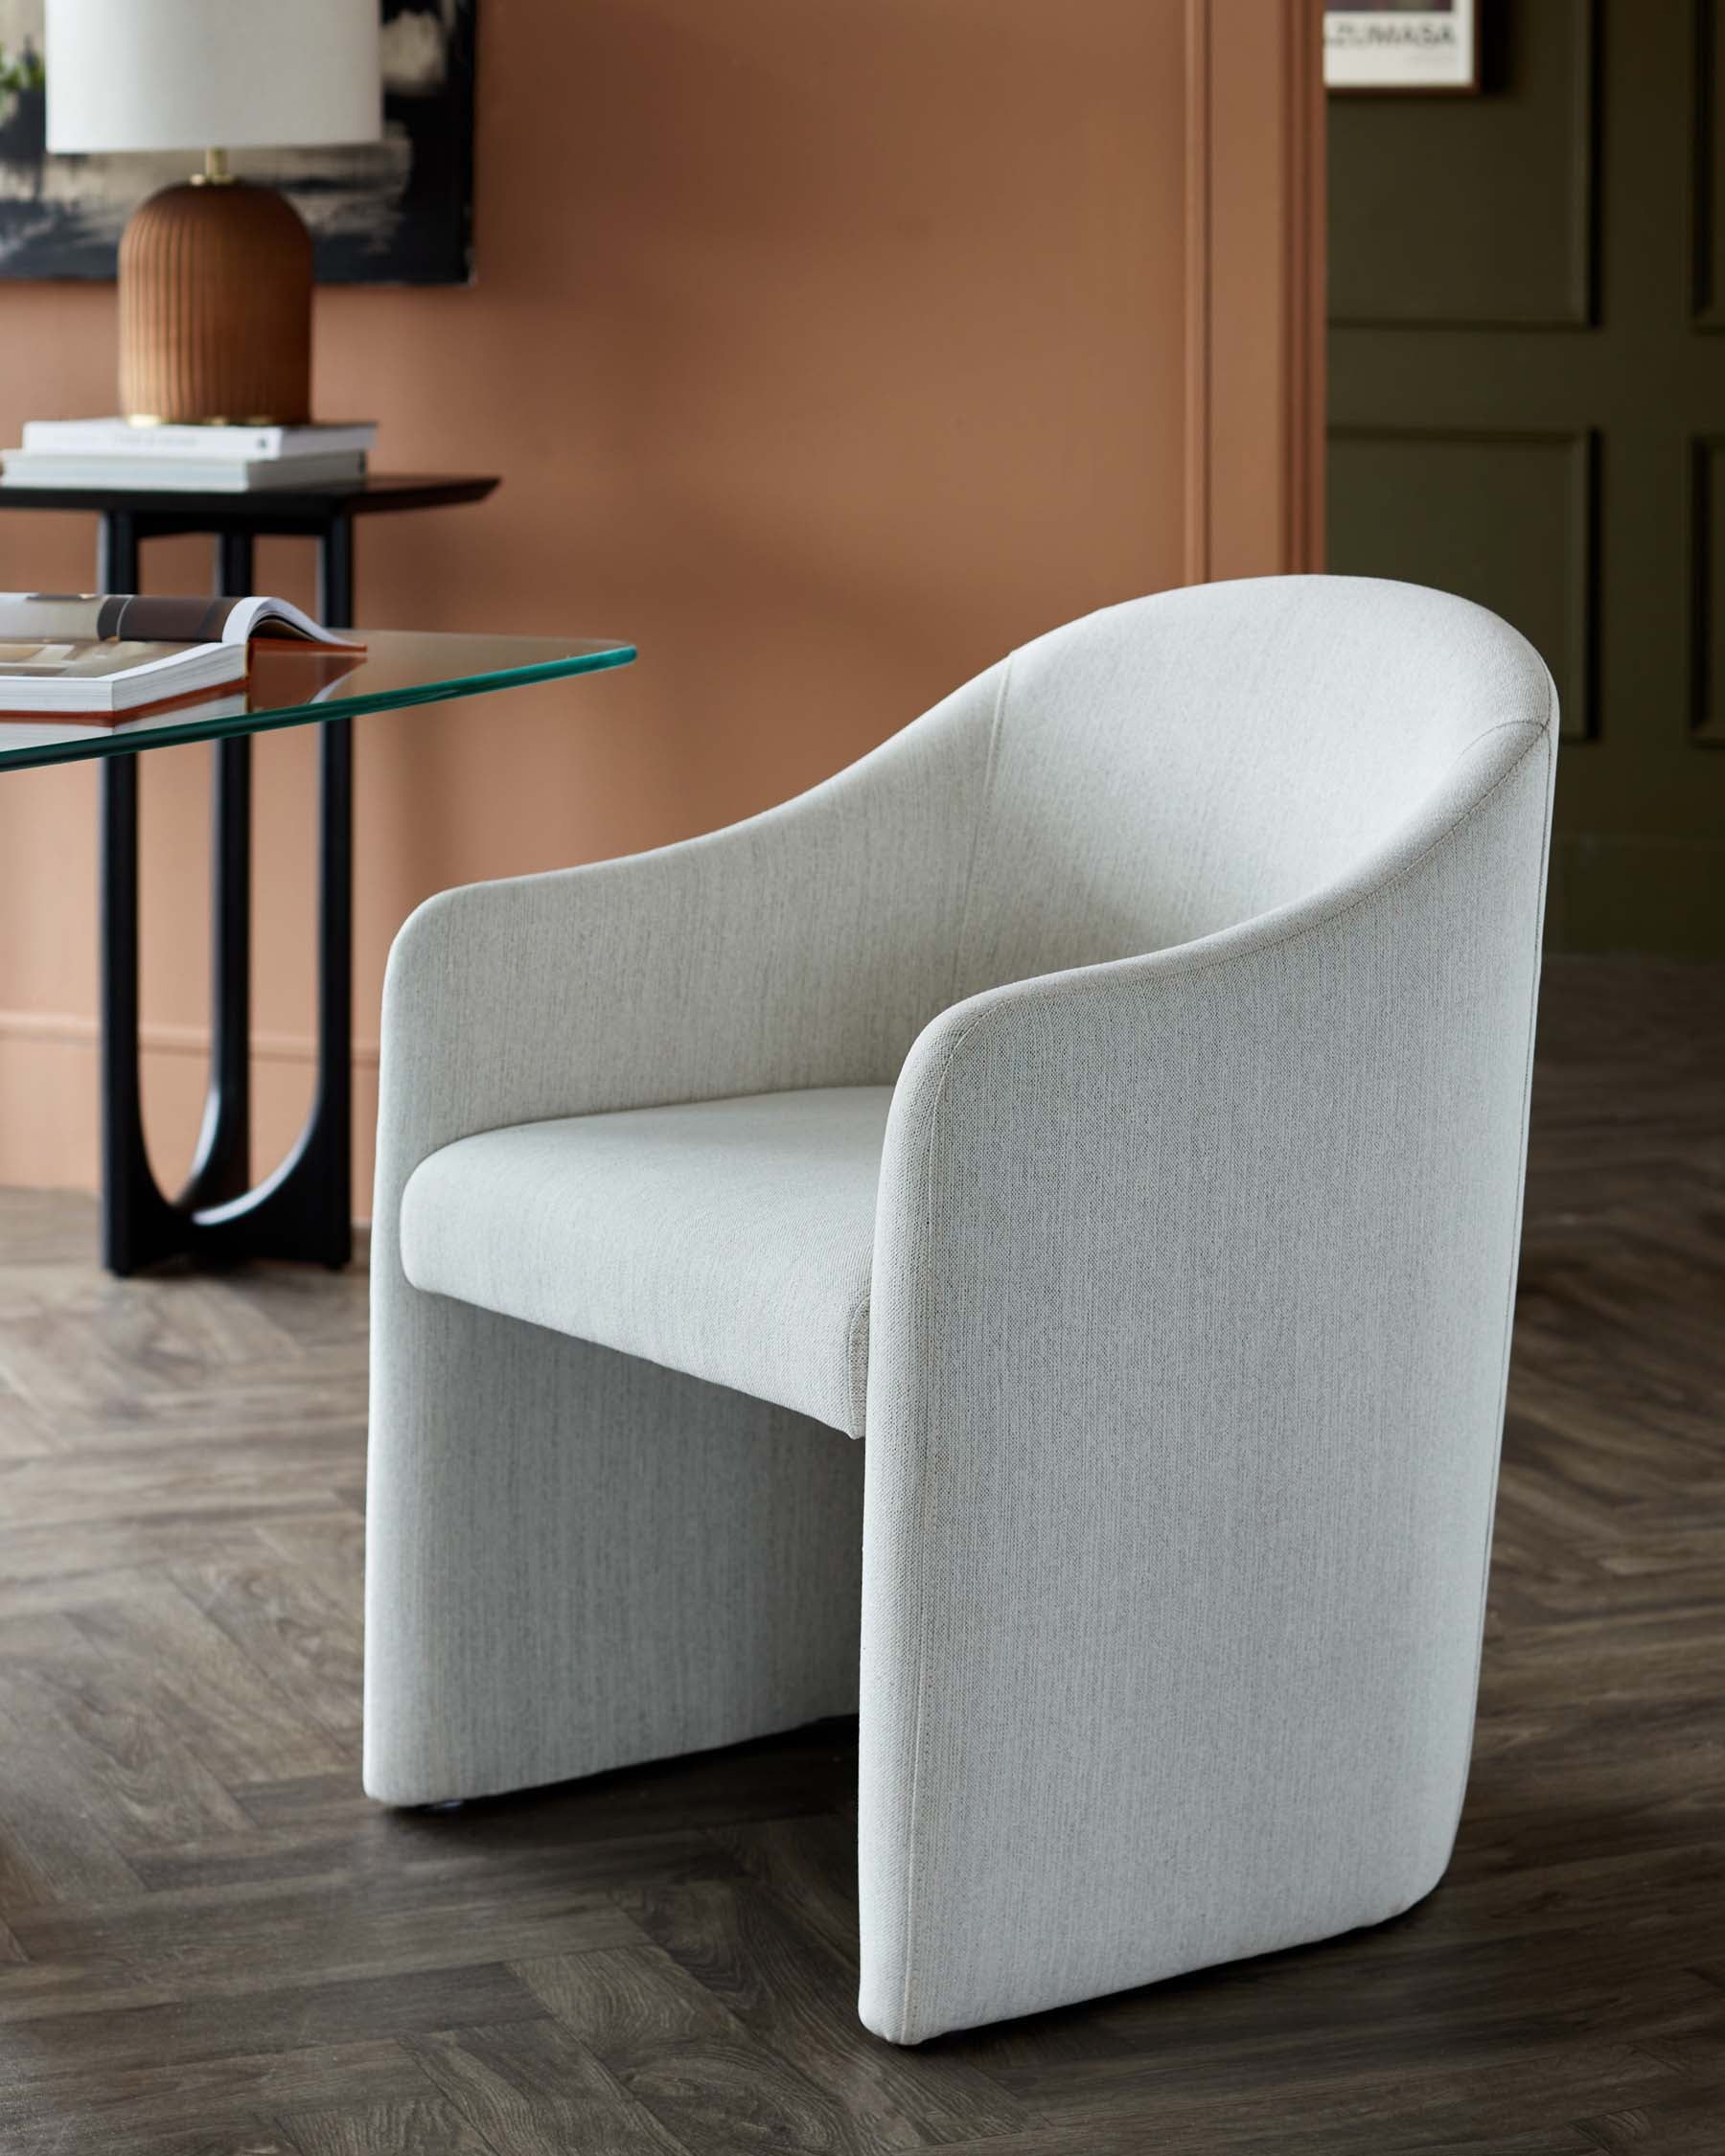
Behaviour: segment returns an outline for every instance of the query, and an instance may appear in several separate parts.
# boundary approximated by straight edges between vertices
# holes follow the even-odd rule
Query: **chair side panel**
[[[1460,821],[1386,886],[1281,939],[1207,966],[1099,969],[974,1024],[888,1139],[875,1272],[864,1573],[862,1829],[864,2019],[905,2042],[1380,1921],[1429,1892],[1448,1860],[1467,1769],[1516,1256],[1550,783],[1550,734],[1530,726],[1520,751]]]

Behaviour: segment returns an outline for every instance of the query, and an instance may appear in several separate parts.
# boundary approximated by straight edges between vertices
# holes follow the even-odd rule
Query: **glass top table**
[[[353,631],[363,651],[337,652],[282,639],[254,641],[248,680],[230,690],[139,714],[113,724],[104,720],[0,716],[0,770],[125,756],[144,749],[223,739],[461,698],[627,665],[637,655],[633,645],[612,640],[440,632]]]
[[[343,1265],[352,1248],[352,720],[373,713],[440,702],[622,667],[637,656],[633,645],[617,640],[354,630],[360,650],[338,652],[285,640],[253,640],[249,679],[224,691],[113,722],[38,716],[0,718],[0,772],[96,759],[101,764],[101,1085],[104,1261],[121,1275],[171,1259],[218,1266],[260,1256]],[[156,1182],[144,1137],[140,1072],[138,754],[145,750],[204,741],[213,745],[211,1076],[203,1124],[189,1180],[172,1198]],[[251,735],[297,725],[314,725],[320,739],[317,943],[317,1067],[311,1111],[297,1144],[272,1173],[254,1184],[249,1152]]]

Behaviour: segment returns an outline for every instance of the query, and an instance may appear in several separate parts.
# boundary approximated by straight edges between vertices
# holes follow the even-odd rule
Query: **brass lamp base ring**
[[[237,426],[264,426],[303,423],[288,420],[280,413],[212,414],[196,419],[171,418],[167,414],[128,412],[123,415],[129,425],[141,429],[163,426],[168,424],[199,425],[214,429]]]

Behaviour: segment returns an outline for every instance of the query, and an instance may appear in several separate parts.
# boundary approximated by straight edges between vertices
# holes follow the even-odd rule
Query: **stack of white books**
[[[0,452],[0,486],[110,490],[127,488],[197,493],[234,493],[356,483],[363,478],[377,425],[370,422],[294,425],[256,424],[135,424],[122,418],[26,422],[20,448]]]

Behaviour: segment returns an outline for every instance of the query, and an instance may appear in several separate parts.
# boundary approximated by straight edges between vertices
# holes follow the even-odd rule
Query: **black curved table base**
[[[103,1259],[122,1276],[175,1257],[214,1267],[254,1258],[298,1259],[343,1267],[352,1253],[352,722],[340,720],[321,725],[317,956],[318,1045],[314,1097],[306,1127],[286,1160],[261,1183],[251,1187],[250,1082],[251,739],[237,737],[213,745],[212,877],[212,1045],[209,1086],[197,1149],[187,1184],[173,1199],[163,1195],[150,1163],[142,1123],[139,1030],[138,759],[127,754],[103,762],[101,852]],[[353,607],[352,521],[338,515],[319,529],[319,615],[327,627],[351,627]],[[138,540],[182,523],[111,512],[103,517],[100,588],[138,589]],[[218,592],[242,596],[252,589],[252,531],[233,528],[218,532]]]
[[[240,737],[215,745],[213,879],[213,992],[211,1073],[199,1140],[190,1179],[176,1198],[163,1196],[150,1163],[142,1124],[139,1049],[139,999],[137,757],[115,757],[102,766],[102,1046],[103,1259],[122,1276],[176,1256],[212,1266],[263,1257],[308,1260],[340,1268],[351,1257],[351,895],[352,724],[344,720],[319,727],[321,767],[317,1069],[312,1106],[305,1129],[286,1160],[256,1188],[250,1182],[249,991],[250,862],[250,739]]]

